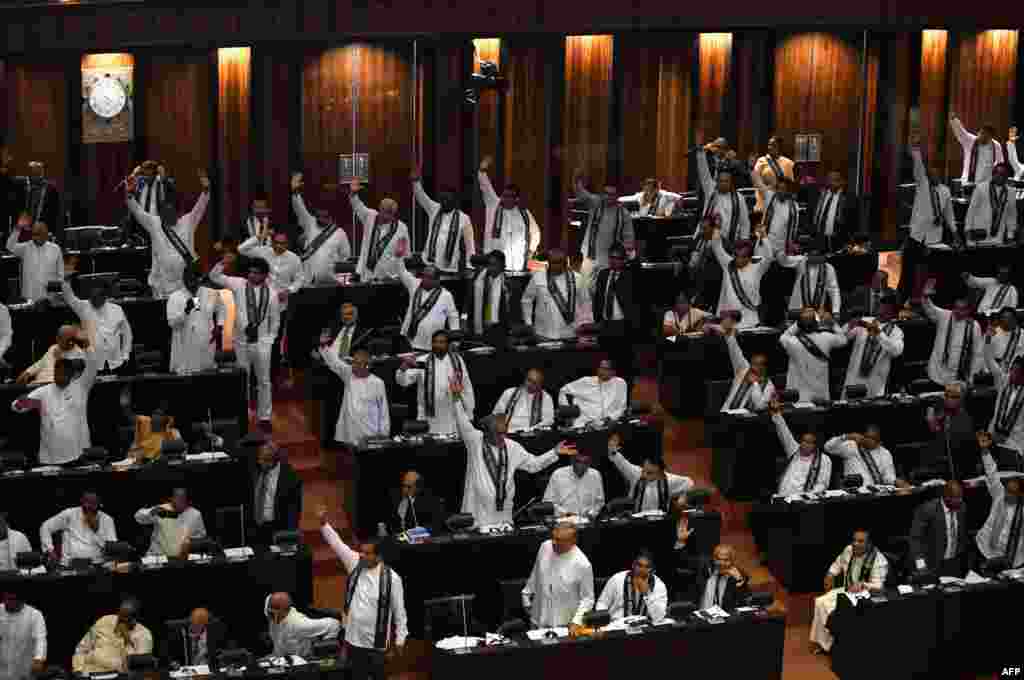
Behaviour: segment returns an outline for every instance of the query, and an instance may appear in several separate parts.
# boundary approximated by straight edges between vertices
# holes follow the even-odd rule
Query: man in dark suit
[[[303,483],[292,466],[283,460],[281,447],[272,441],[267,440],[260,444],[256,458],[256,466],[251,476],[250,510],[251,542],[258,545],[271,545],[274,532],[278,531],[298,529],[302,506]]]
[[[464,330],[469,334],[482,336],[491,328],[506,329],[518,320],[513,317],[513,308],[511,302],[511,294],[505,272],[506,262],[505,254],[500,250],[494,250],[487,254],[487,262],[486,267],[478,269],[467,282],[466,295],[463,305],[467,318]],[[495,294],[498,302],[493,303]]]
[[[910,479],[916,482],[926,481],[930,479],[967,479],[980,475],[974,422],[964,403],[967,387],[960,383],[951,383],[945,387],[943,402],[935,407],[929,407],[925,420],[934,437],[921,451],[919,465],[910,475]]]
[[[358,346],[366,344],[373,332],[373,328],[368,328],[359,323],[359,310],[354,304],[347,302],[342,305],[339,320],[332,328],[330,334],[325,338],[321,338],[321,345],[325,339],[332,344],[332,348],[337,350],[340,358],[350,357],[352,353]]]
[[[828,175],[828,183],[818,191],[808,208],[809,230],[814,235],[826,238],[829,251],[834,251],[846,245],[851,235],[859,230],[859,198],[848,191],[845,179],[839,171],[831,171]]]
[[[594,320],[600,327],[599,344],[607,352],[617,368],[620,376],[630,385],[632,380],[634,355],[633,342],[636,332],[646,326],[634,296],[636,289],[635,266],[627,266],[625,247],[620,243],[613,243],[608,250],[609,267],[598,272],[591,282],[591,296]]]
[[[699,609],[705,609],[717,605],[728,612],[743,604],[749,594],[749,578],[735,565],[735,549],[729,544],[720,544],[715,547],[712,558],[703,557],[698,566],[696,579],[692,593],[693,600]]]
[[[967,573],[968,535],[962,485],[957,480],[946,481],[942,497],[920,505],[915,512],[910,534],[910,560],[912,570],[931,570],[940,576],[950,576],[961,578]]]
[[[885,298],[892,296],[898,296],[898,291],[888,286],[888,273],[883,270],[877,270],[873,275],[870,285],[856,287],[853,292],[844,298],[845,307],[850,317],[876,317]]]
[[[162,658],[173,667],[207,665],[214,671],[217,667],[217,656],[227,645],[227,627],[222,621],[210,615],[209,611],[203,608],[196,608],[191,614],[187,624],[179,625],[183,622],[168,622],[168,634],[164,641]]]
[[[400,490],[391,493],[390,504],[391,511],[387,523],[390,533],[396,534],[415,527],[427,528],[432,535],[438,533],[443,525],[444,516],[441,503],[425,486],[424,479],[418,472],[411,470],[402,474]]]

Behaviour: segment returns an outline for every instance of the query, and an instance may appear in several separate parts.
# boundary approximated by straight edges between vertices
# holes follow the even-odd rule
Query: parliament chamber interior
[[[1024,114],[1024,48],[1017,29],[980,24],[976,13],[914,1],[823,8],[792,0],[759,7],[677,6],[666,3],[231,1],[179,4],[156,0],[0,1],[0,680],[321,674],[342,678],[620,678],[639,669],[782,680],[1014,677],[1024,662],[1010,617],[1024,588],[1024,343],[1020,342],[1024,184],[1016,123]]]

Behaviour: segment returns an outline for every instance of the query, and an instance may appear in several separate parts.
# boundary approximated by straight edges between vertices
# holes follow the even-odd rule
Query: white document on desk
[[[972,585],[991,582],[991,579],[982,576],[971,569],[964,580],[964,582],[969,585]]]
[[[446,650],[451,650],[465,648],[476,648],[484,639],[477,637],[452,636],[438,641],[435,646],[439,649]]]
[[[170,672],[170,677],[176,680],[197,676],[207,676],[211,675],[209,665],[198,665],[196,666],[188,666],[182,667],[174,671]]]
[[[568,627],[558,627],[556,628],[546,628],[527,631],[527,637],[532,641],[539,641],[545,639],[548,632],[554,632],[558,638],[563,638],[568,636]]]

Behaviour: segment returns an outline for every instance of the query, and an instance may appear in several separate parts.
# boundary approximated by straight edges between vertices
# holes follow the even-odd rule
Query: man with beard
[[[222,333],[223,323],[228,315],[219,292],[200,284],[200,275],[195,267],[187,267],[183,277],[184,286],[168,298],[166,311],[167,321],[171,329],[171,352],[169,368],[172,373],[183,375],[214,368],[217,342]]]
[[[427,213],[428,234],[421,257],[425,263],[434,265],[443,271],[458,272],[476,252],[473,226],[470,216],[459,209],[459,196],[451,187],[443,187],[438,196],[438,201],[434,201],[424,190],[421,179],[421,168],[417,166],[411,174],[416,202]]]
[[[357,269],[357,273],[363,281],[378,280],[399,275],[399,261],[405,254],[398,254],[399,243],[408,243],[409,233],[406,224],[398,219],[398,205],[392,198],[386,198],[381,201],[378,210],[369,209],[360,198],[358,194],[362,187],[358,178],[353,178],[350,184],[350,202],[359,221],[363,226],[363,237]]]
[[[931,297],[934,293],[934,282],[928,282],[923,291],[925,298],[922,306],[926,316],[935,323],[936,329],[934,342],[928,365],[928,378],[938,385],[945,385],[955,381],[961,381],[969,384],[982,365],[982,337],[980,327],[972,316],[972,308],[966,299],[957,299],[952,310],[939,308],[932,302]]]
[[[1009,371],[1012,361],[1024,351],[1024,346],[1021,342],[1022,333],[1018,322],[1015,307],[1006,307],[1001,310],[997,319],[990,322],[985,338],[985,347],[982,352],[988,351],[990,346],[994,359],[1004,371]]]
[[[963,150],[963,170],[960,178],[962,183],[982,183],[988,181],[994,174],[994,167],[1004,162],[1002,145],[994,141],[995,129],[992,125],[983,125],[976,135],[966,130],[957,114],[950,112],[950,123],[952,130]]]
[[[478,175],[479,186],[484,199],[486,216],[484,231],[483,253],[499,249],[505,254],[506,264],[510,271],[525,271],[531,256],[536,252],[541,240],[540,228],[531,212],[521,205],[520,188],[514,184],[507,184],[499,198],[487,173],[493,163],[491,157],[485,157],[480,163]]]
[[[1006,184],[1011,172],[1008,164],[1000,162],[993,168],[991,179],[977,184],[971,195],[971,199],[965,219],[964,228],[969,244],[974,245],[999,245],[1018,241],[1016,199],[1015,195]]]
[[[588,452],[578,451],[571,464],[555,469],[551,475],[543,496],[543,501],[552,503],[557,517],[572,516],[589,519],[595,518],[604,506],[605,500],[602,475],[592,467],[592,456]]]
[[[416,351],[428,351],[431,346],[431,338],[436,331],[445,329],[458,330],[460,326],[460,317],[452,293],[441,286],[439,269],[433,265],[426,265],[418,279],[407,270],[403,259],[408,251],[408,242],[400,242],[396,251],[397,260],[396,265],[400,280],[408,292],[409,300],[401,329],[402,334]]]
[[[1015,568],[1024,564],[1024,543],[1021,539],[1021,534],[1024,527],[1024,488],[1020,475],[1002,479],[992,455],[993,437],[990,432],[978,432],[977,440],[985,473],[986,483],[992,502],[991,509],[983,527],[976,535],[976,544],[982,556],[989,560],[1004,558],[1008,568]]]
[[[495,250],[488,254],[487,266],[476,272],[468,284],[467,295],[464,304],[467,316],[467,331],[479,336],[484,334],[488,329],[497,326],[507,327],[511,322],[510,300],[511,296],[505,272],[505,254],[499,250]]]
[[[662,580],[655,576],[653,557],[647,551],[641,551],[634,560],[631,569],[617,573],[609,578],[597,601],[595,609],[608,611],[613,621],[633,616],[645,616],[655,625],[665,618],[668,604],[667,588]]]
[[[7,586],[1,600],[0,615],[0,676],[8,680],[30,680],[45,669],[47,656],[47,631],[45,621],[41,612],[35,608],[24,603],[12,587]]]
[[[817,443],[817,433],[810,431],[802,433],[799,440],[795,439],[783,415],[783,404],[774,400],[769,406],[769,411],[785,456],[788,460],[787,465],[779,481],[777,495],[787,497],[802,493],[815,493],[822,492],[829,488],[832,468],[830,458],[822,454]]]
[[[773,136],[768,140],[767,153],[756,160],[751,174],[754,185],[758,190],[755,212],[764,212],[765,207],[770,200],[764,189],[775,189],[783,179],[794,180],[794,162],[781,154],[781,137]]]
[[[508,432],[517,432],[550,426],[554,421],[555,412],[553,399],[544,389],[544,374],[540,368],[532,368],[527,372],[524,384],[506,389],[502,394],[493,410],[493,415],[504,415],[508,420]]]
[[[447,331],[437,330],[431,336],[431,352],[426,356],[422,367],[417,367],[416,358],[405,358],[396,373],[396,381],[399,386],[407,388],[415,384],[417,388],[418,419],[428,421],[431,434],[453,434],[457,432],[457,419],[455,405],[450,386],[457,383],[461,386],[461,400],[469,413],[473,413],[475,406],[473,387],[465,362],[459,354],[449,351],[449,337]]]
[[[95,353],[100,371],[117,371],[128,361],[133,347],[133,336],[131,327],[121,306],[108,300],[110,293],[109,284],[101,280],[94,284],[87,303],[76,296],[66,280],[62,287],[64,299],[79,318]]]
[[[116,527],[113,519],[100,509],[100,498],[94,491],[85,491],[81,497],[79,506],[66,509],[42,523],[40,530],[40,543],[42,551],[52,558],[56,557],[52,534],[58,532],[62,533],[61,556],[62,562],[69,565],[73,559],[85,559],[95,562],[101,560],[106,543],[117,541]]]
[[[830,400],[829,364],[832,351],[847,344],[848,340],[846,335],[840,332],[830,313],[826,311],[822,311],[820,323],[814,308],[805,307],[801,310],[799,319],[780,337],[780,343],[789,357],[786,384],[786,388],[799,390],[801,402],[809,402],[815,399]]]
[[[63,281],[65,275],[63,253],[58,245],[50,241],[50,234],[47,223],[18,220],[23,232],[31,224],[31,239],[23,242],[19,242],[19,229],[12,230],[5,248],[21,261],[21,297],[29,301],[47,298],[47,284],[52,281]]]
[[[582,199],[586,205],[588,211],[587,224],[581,243],[581,252],[583,259],[581,270],[584,274],[596,277],[599,272],[609,266],[610,251],[614,244],[621,244],[628,250],[635,249],[635,237],[631,214],[619,204],[617,186],[607,181],[601,194],[590,193],[584,186],[582,172],[578,170],[574,176],[574,186],[577,198]]]
[[[390,435],[390,417],[386,389],[382,380],[370,372],[370,352],[364,348],[358,348],[352,352],[351,365],[329,348],[323,346],[319,352],[325,363],[341,380],[344,385],[344,394],[335,429],[334,440],[350,447],[354,447],[367,437],[386,437]]]
[[[996,313],[1006,308],[1016,309],[1018,302],[1018,290],[1012,283],[1010,266],[1003,265],[998,268],[995,278],[983,277],[977,277],[967,272],[963,272],[962,276],[968,287],[982,291],[982,296],[977,306],[978,313],[985,315]]]
[[[578,328],[593,321],[589,288],[583,285],[582,277],[568,268],[567,255],[561,249],[552,249],[548,254],[548,270],[534,272],[524,291],[521,301],[524,324],[533,326],[537,336],[549,340],[570,340],[575,339]]]
[[[292,205],[304,233],[306,246],[300,260],[302,276],[306,284],[335,283],[335,264],[349,259],[351,255],[351,246],[347,235],[332,217],[327,209],[319,208],[315,210],[315,215],[308,210],[301,192],[303,188],[303,174],[295,173],[291,176]]]
[[[877,317],[851,319],[846,330],[846,336],[853,344],[843,389],[843,395],[851,385],[866,385],[868,397],[880,397],[886,393],[887,386],[893,359],[900,357],[904,350],[904,335],[902,329],[896,325],[898,309],[898,299],[893,296],[882,299]]]

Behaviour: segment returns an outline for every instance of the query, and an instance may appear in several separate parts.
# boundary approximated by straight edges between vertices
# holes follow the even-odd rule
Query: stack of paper
[[[224,452],[201,452],[203,453],[191,454],[186,454],[185,458],[187,462],[207,462],[217,460],[225,459],[229,458],[228,454]]]
[[[554,632],[558,638],[563,638],[568,636],[568,627],[559,627],[557,628],[547,628],[527,631],[527,637],[532,641],[538,641],[546,638],[548,632]]]
[[[652,509],[633,513],[632,516],[634,518],[660,518],[665,516],[665,512],[659,509]]]
[[[48,465],[37,467],[32,469],[31,472],[35,473],[46,474],[54,474],[62,472],[62,468],[58,466]]]
[[[470,637],[456,636],[452,636],[438,641],[435,646],[439,649],[446,650],[451,650],[463,648],[470,648],[478,646],[483,640],[482,638],[469,636]]]
[[[971,569],[964,580],[964,582],[969,585],[972,585],[991,582],[991,579],[982,576]]]
[[[158,566],[167,564],[168,558],[164,555],[145,555],[142,559],[142,564],[145,566]]]
[[[209,665],[200,665],[196,666],[186,666],[170,672],[170,677],[174,679],[187,678],[195,676],[207,676],[211,675]]]

